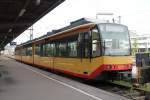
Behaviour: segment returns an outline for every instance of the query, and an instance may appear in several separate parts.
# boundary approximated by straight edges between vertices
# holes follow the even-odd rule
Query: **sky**
[[[67,0],[61,4],[38,21],[33,25],[33,37],[36,38],[45,34],[49,31],[53,30],[54,29],[59,29],[66,26],[70,24],[70,22],[71,22],[84,17],[89,18],[95,19],[97,13],[109,12],[114,14],[114,15],[110,17],[114,17],[117,21],[118,20],[118,16],[121,16],[121,24],[128,26],[128,29],[136,32],[141,35],[144,34],[150,34],[150,24],[149,26],[150,20],[150,0]],[[24,32],[14,40],[18,44],[28,41],[30,38],[29,32],[28,30]],[[98,16],[99,20],[100,19],[105,16]]]

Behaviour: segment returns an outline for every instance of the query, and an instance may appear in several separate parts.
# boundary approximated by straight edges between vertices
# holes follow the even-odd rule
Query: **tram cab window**
[[[96,27],[91,30],[92,36],[92,57],[100,56],[100,38],[98,29]]]

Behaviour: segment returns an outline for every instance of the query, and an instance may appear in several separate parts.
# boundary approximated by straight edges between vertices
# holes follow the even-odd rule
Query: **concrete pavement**
[[[88,86],[78,82],[75,82],[66,78],[56,75],[52,73],[43,71],[39,69],[31,67],[32,66],[27,65],[17,62],[14,60],[1,56],[0,59],[0,73],[2,73],[2,75],[0,78],[0,100],[126,100],[126,98],[119,96],[118,95],[109,93],[99,89],[93,88],[95,87]]]

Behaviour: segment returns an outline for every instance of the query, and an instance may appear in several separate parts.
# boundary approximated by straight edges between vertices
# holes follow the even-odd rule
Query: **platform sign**
[[[17,45],[17,42],[10,42],[11,47],[13,45]]]

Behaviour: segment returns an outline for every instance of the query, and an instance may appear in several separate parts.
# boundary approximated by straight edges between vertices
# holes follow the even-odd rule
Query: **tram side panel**
[[[15,60],[20,61],[21,61],[21,52],[20,48],[15,48]]]
[[[53,64],[52,60],[53,61],[52,57],[48,56],[46,53],[46,44],[41,42],[39,43],[35,43],[34,46],[34,65],[36,65],[44,68],[51,69],[54,67],[52,66]]]
[[[34,53],[33,58],[34,56],[33,61],[34,59],[34,65],[35,65],[39,66],[40,64],[40,46],[38,44],[34,44],[33,47],[34,47],[33,51]]]
[[[22,62],[27,63],[32,65],[33,63],[33,50],[32,43],[29,44],[24,46],[22,46]]]

